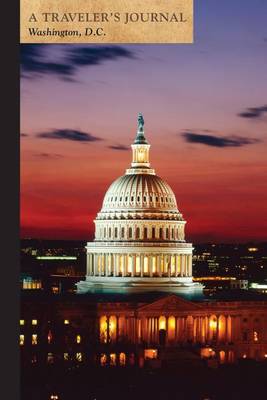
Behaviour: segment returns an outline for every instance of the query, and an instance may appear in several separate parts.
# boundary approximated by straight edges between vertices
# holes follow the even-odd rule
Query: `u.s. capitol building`
[[[132,160],[131,167],[126,170],[125,174],[114,181],[106,192],[101,210],[95,220],[95,241],[87,243],[87,272],[85,281],[80,281],[77,285],[78,293],[93,291],[125,292],[156,291],[180,293],[202,291],[202,285],[192,282],[192,244],[185,241],[185,221],[177,206],[175,194],[167,183],[157,175],[150,165],[149,158],[150,145],[145,137],[143,116],[139,113],[138,120],[138,128],[135,140],[132,146]]]

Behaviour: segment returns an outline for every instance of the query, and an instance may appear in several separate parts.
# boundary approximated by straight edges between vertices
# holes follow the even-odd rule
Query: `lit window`
[[[126,362],[126,357],[125,353],[120,353],[119,356],[119,362],[120,366],[125,366]]]
[[[115,353],[111,353],[110,356],[110,365],[112,366],[116,366],[116,354]]]
[[[78,362],[82,362],[82,354],[83,353],[79,352],[77,353],[76,354],[76,359]]]
[[[32,345],[37,345],[37,334],[32,334]]]
[[[37,325],[38,321],[35,319],[32,320],[32,325]]]
[[[145,359],[156,359],[158,354],[157,349],[145,349],[144,353]]]
[[[24,345],[24,335],[20,335],[19,338],[19,342],[20,346]]]
[[[100,356],[100,364],[101,366],[105,366],[107,363],[107,355],[102,353]]]
[[[54,362],[54,358],[53,353],[48,353],[47,358],[47,363],[52,364]]]
[[[68,325],[70,323],[68,319],[65,319],[64,322],[65,325]]]
[[[47,338],[48,343],[49,345],[52,341],[52,334],[50,330],[49,330]]]
[[[23,325],[25,325],[25,320],[21,319],[20,322],[21,327]]]
[[[69,360],[69,353],[64,353],[63,356],[64,360],[67,361]]]
[[[78,335],[77,334],[76,339],[77,344],[81,343],[81,337],[82,336]]]
[[[257,342],[259,340],[259,336],[257,331],[254,331],[253,334],[253,338],[254,342]]]

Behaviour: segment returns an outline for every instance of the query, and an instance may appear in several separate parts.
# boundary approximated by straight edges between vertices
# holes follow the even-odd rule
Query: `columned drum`
[[[87,253],[87,273],[85,281],[80,281],[77,285],[78,294],[90,291],[158,291],[167,292],[202,291],[202,285],[192,282],[192,244],[186,243],[184,230],[186,222],[178,209],[175,196],[169,185],[158,176],[150,166],[149,159],[149,151],[150,147],[144,135],[144,119],[139,113],[137,135],[131,147],[133,155],[131,167],[120,177],[112,183],[105,195],[102,207],[95,220],[95,238],[93,242],[88,242],[86,247]]]

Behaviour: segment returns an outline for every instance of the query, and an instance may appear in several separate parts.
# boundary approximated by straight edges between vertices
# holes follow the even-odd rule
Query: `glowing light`
[[[101,366],[105,366],[107,363],[107,355],[103,353],[100,355],[100,364]]]
[[[73,256],[37,256],[36,258],[39,260],[77,260],[77,257]]]
[[[58,395],[56,395],[52,394],[50,397],[51,400],[58,400],[59,399]]]
[[[52,341],[52,334],[50,330],[49,330],[47,338],[48,342],[49,345]]]
[[[69,360],[69,353],[65,353],[64,352],[63,357],[65,361]]]
[[[76,359],[78,362],[82,362],[82,353],[81,352],[77,352],[76,355]]]
[[[258,248],[254,247],[251,247],[249,248],[248,249],[249,252],[254,252],[258,251]]]
[[[166,330],[166,318],[164,316],[160,316],[159,321],[159,330]]]
[[[65,325],[68,325],[70,323],[68,319],[65,319],[64,322]]]
[[[264,354],[264,358],[267,358],[267,354]]]
[[[19,342],[20,346],[24,345],[24,341],[25,339],[24,335],[19,335]]]
[[[110,365],[112,366],[116,366],[116,354],[115,353],[111,353],[110,356]]]
[[[76,342],[77,344],[81,343],[81,337],[82,336],[78,335],[76,337]]]
[[[211,319],[209,323],[210,328],[213,330],[215,330],[217,327],[217,321],[215,319]]]
[[[100,316],[100,339],[101,343],[107,343],[107,318],[106,316],[102,316],[101,318]]]
[[[144,351],[144,355],[145,359],[156,359],[158,355],[158,353],[157,349],[145,349]]]
[[[32,345],[37,345],[38,344],[37,339],[37,334],[32,334]]]
[[[257,342],[259,340],[258,336],[258,332],[256,331],[254,331],[253,334],[253,338],[254,342]]]
[[[119,356],[119,362],[120,366],[125,366],[126,362],[126,357],[125,353],[120,353]]]
[[[21,327],[23,325],[25,325],[25,320],[21,319],[20,322]]]
[[[243,354],[242,358],[245,359],[247,358],[247,355],[245,354]]]
[[[37,325],[38,323],[39,322],[35,319],[32,320],[32,325]]]

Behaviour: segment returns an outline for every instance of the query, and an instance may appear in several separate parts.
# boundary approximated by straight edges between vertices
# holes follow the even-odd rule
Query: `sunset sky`
[[[234,1],[195,0],[195,44],[189,45],[22,45],[21,53],[21,237],[64,239],[91,239],[93,232],[93,219],[101,207],[104,194],[113,180],[124,173],[131,160],[130,145],[135,137],[138,111],[144,114],[146,136],[151,145],[150,157],[157,174],[167,181],[175,192],[179,209],[187,221],[186,238],[195,242],[239,242],[267,240],[267,26],[266,22],[267,4],[265,0],[239,0]]]

